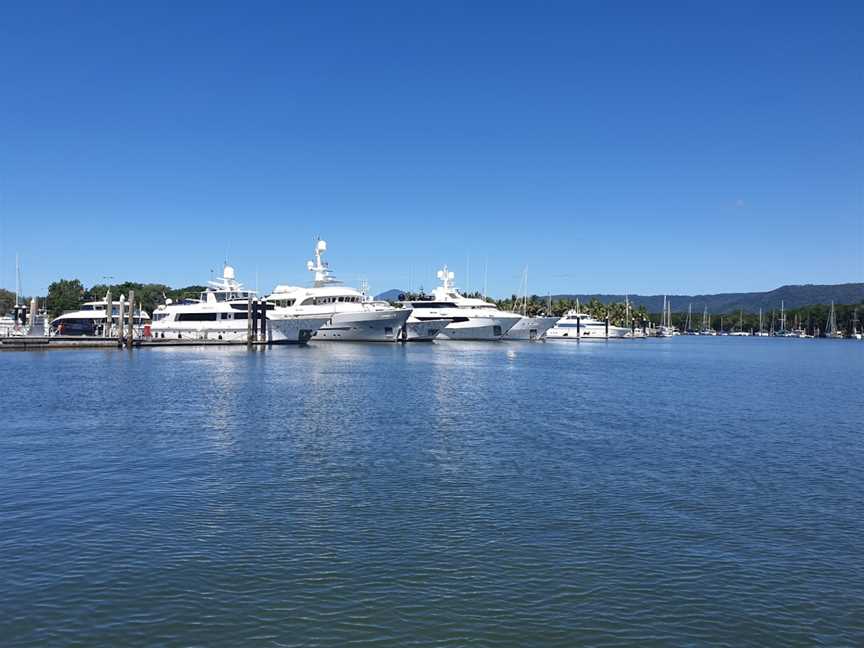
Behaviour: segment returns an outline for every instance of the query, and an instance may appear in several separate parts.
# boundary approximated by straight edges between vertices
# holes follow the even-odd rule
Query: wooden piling
[[[262,300],[260,301],[261,309],[261,342],[267,343],[268,328],[267,319],[267,305],[266,301]]]
[[[109,288],[106,295],[106,307],[105,305],[106,314],[103,333],[103,337],[110,338],[113,334],[112,328],[113,326],[113,305],[111,292]]]
[[[259,341],[258,333],[259,329],[260,309],[260,304],[257,299],[253,302],[252,319],[252,335],[253,341]]]
[[[133,290],[129,290],[129,297],[128,301],[129,305],[128,329],[127,346],[131,350],[134,336],[135,304],[135,295]]]
[[[121,294],[119,299],[118,308],[118,322],[117,335],[118,343],[122,345],[125,332],[125,297]]]
[[[248,298],[247,307],[247,344],[251,346],[253,341],[252,328],[252,299],[251,294]]]

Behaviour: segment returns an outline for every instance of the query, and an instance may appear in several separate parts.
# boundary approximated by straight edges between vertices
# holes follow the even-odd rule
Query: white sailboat
[[[733,330],[730,334],[732,336],[750,336],[751,334],[750,332],[744,331],[743,326],[743,310],[739,308],[739,324],[737,330]]]
[[[832,300],[829,315],[826,327],[826,333],[824,337],[834,339],[843,339],[844,337],[843,332],[838,329],[836,321],[836,314],[834,301]]]
[[[661,318],[661,324],[656,333],[657,337],[671,337],[676,334],[673,325],[672,327],[671,308],[671,302],[664,294],[663,303],[663,310]]]
[[[703,310],[702,327],[700,331],[700,335],[707,336],[716,336],[717,332],[711,328],[710,323],[710,319],[706,305]]]
[[[27,307],[21,303],[20,261],[16,253],[16,278],[15,301],[12,311],[7,313],[0,318],[0,337],[27,335],[29,330],[27,318]]]

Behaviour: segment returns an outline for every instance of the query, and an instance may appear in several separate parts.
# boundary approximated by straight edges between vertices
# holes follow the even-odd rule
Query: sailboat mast
[[[16,282],[15,301],[15,305],[17,308],[20,304],[20,262],[18,254],[16,252]]]

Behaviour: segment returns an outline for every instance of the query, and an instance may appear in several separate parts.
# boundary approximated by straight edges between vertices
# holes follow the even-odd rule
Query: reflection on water
[[[863,642],[860,494],[864,485],[864,453],[859,428],[864,412],[859,386],[864,345],[750,338],[677,339],[598,343],[313,344],[269,349],[189,348],[2,354],[4,423],[0,432],[0,602],[4,645],[377,645],[743,645],[856,645]]]

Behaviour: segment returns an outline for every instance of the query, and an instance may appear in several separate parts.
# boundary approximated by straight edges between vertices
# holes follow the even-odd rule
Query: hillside
[[[680,312],[687,310],[689,304],[693,305],[694,310],[700,311],[707,306],[710,313],[728,313],[743,310],[747,312],[756,312],[761,308],[766,311],[780,308],[781,300],[785,303],[785,308],[795,308],[816,304],[827,304],[833,301],[838,304],[854,304],[864,302],[864,283],[848,283],[832,285],[789,285],[765,292],[686,295],[670,295],[673,311]],[[604,303],[624,302],[624,294],[554,294],[552,300],[571,299],[586,302],[594,298]],[[628,299],[636,305],[644,305],[649,312],[658,312],[662,309],[663,295],[630,295]],[[397,299],[401,289],[392,289],[380,294],[375,298],[391,300]]]
[[[787,285],[767,292],[684,295],[670,295],[673,311],[680,312],[686,310],[689,304],[693,305],[694,310],[701,310],[707,306],[710,313],[727,313],[742,310],[746,312],[757,312],[760,308],[764,310],[779,309],[782,300],[787,308],[795,308],[816,304],[827,304],[833,301],[839,304],[851,304],[864,302],[864,283],[849,283],[833,285]],[[630,300],[637,305],[644,305],[649,312],[658,312],[662,309],[663,295],[629,295]],[[625,295],[553,295],[553,299],[564,298],[586,300],[596,298],[605,303],[623,301]]]

